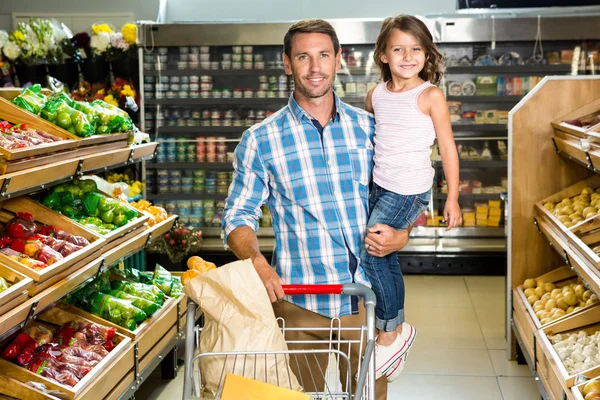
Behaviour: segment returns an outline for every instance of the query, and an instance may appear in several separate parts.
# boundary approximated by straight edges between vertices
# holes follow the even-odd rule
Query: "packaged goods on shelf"
[[[56,142],[63,141],[64,139],[54,135],[41,131],[30,128],[25,124],[16,124],[14,125],[6,121],[0,121],[0,147],[7,149],[21,149]]]

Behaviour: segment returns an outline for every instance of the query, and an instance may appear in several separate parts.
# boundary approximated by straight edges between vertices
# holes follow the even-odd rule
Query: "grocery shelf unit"
[[[146,41],[139,50],[140,68],[140,87],[149,84],[142,93],[141,107],[143,128],[159,140],[194,140],[197,136],[226,138],[228,153],[233,150],[243,131],[259,119],[247,121],[243,116],[248,110],[263,109],[273,112],[288,103],[288,93],[274,93],[274,97],[265,96],[248,98],[225,91],[217,93],[220,98],[211,98],[212,93],[192,98],[178,98],[176,93],[157,99],[157,85],[161,82],[181,82],[182,77],[210,77],[207,90],[218,88],[262,88],[255,83],[259,76],[282,76],[284,72],[281,60],[281,42],[290,23],[238,23],[232,24],[189,24],[139,25]],[[405,272],[438,273],[505,273],[506,240],[501,228],[469,227],[450,232],[430,226],[413,231],[411,244],[400,254]],[[378,79],[369,54],[373,48],[382,21],[334,20],[342,47],[348,51],[338,75],[337,90],[342,100],[361,108],[364,104],[364,93],[353,88]],[[424,19],[439,46],[451,55],[461,48],[474,59],[490,50],[492,20],[471,17]],[[517,51],[526,59],[530,56],[537,29],[537,18],[496,19],[496,57],[504,52]],[[475,203],[501,199],[500,180],[507,177],[506,160],[495,155],[491,161],[464,161],[460,169],[467,179],[490,182],[497,190],[479,195],[461,194],[461,207],[474,207]],[[529,63],[522,65],[476,66],[448,66],[446,80],[471,79],[476,75],[535,76],[570,73],[571,65],[552,65]],[[545,49],[573,48],[588,33],[584,30],[598,22],[596,17],[577,18],[576,26],[567,18],[553,18],[553,24],[541,24]],[[458,145],[482,148],[488,141],[496,154],[495,142],[507,142],[507,125],[502,123],[475,123],[460,120],[452,124]],[[207,126],[198,121],[197,126],[180,126],[174,121],[169,122],[165,113],[171,107],[183,107],[181,112],[224,110],[234,108],[242,114],[238,126]],[[232,53],[233,46],[252,46],[264,56],[264,69],[224,69],[220,62],[222,53]],[[522,95],[498,96],[448,96],[448,101],[461,101],[465,110],[494,109],[507,111],[523,99]],[[163,160],[157,163],[145,163],[145,174],[155,174],[160,170],[194,170],[232,171],[230,161],[213,163],[178,162]],[[234,256],[223,247],[219,228],[205,225],[201,228],[204,234],[203,252],[224,260]],[[149,193],[147,198],[168,202],[179,200],[209,200],[222,201],[225,193]],[[200,58],[197,64],[178,64],[178,46],[209,46],[210,62]],[[269,254],[273,248],[272,228],[260,235],[261,248]],[[445,194],[434,192],[431,211],[443,212]],[[168,59],[161,59],[158,54],[159,47],[169,47]],[[436,181],[442,178],[443,171],[439,161],[436,165]],[[164,124],[151,116],[164,115]],[[287,90],[292,87],[287,79]],[[216,69],[210,68],[216,60]],[[516,23],[521,29],[513,29]]]
[[[566,233],[566,228],[562,229],[534,209],[535,204],[593,175],[594,171],[570,160],[566,154],[559,154],[553,144],[554,132],[551,125],[552,121],[600,98],[600,78],[588,76],[572,77],[547,77],[509,113],[508,264],[507,297],[507,323],[508,355],[511,359],[515,354],[514,338],[536,378],[543,398],[548,399],[574,398],[569,386],[561,376],[558,365],[562,363],[546,344],[546,332],[532,327],[535,316],[528,312],[516,289],[525,279],[538,277],[566,264],[579,276],[594,293],[600,294],[600,269],[581,255]],[[587,312],[567,317],[566,323],[573,329],[589,324],[598,322],[599,315]],[[558,329],[561,322],[551,325]]]
[[[80,288],[123,260],[141,251],[162,235],[169,231],[178,218],[174,214],[166,220],[149,227],[143,223],[148,217],[141,218],[141,223],[132,223],[130,229],[122,229],[122,235],[103,240],[100,246],[96,246],[53,274],[46,274],[44,281],[32,282],[30,278],[27,286],[15,284],[14,288],[24,289],[23,293],[6,304],[1,293],[0,302],[3,306],[0,312],[0,342],[4,343],[21,328],[34,319],[46,320],[52,314],[60,313],[59,302],[72,292]],[[66,217],[55,215],[41,205],[33,211],[19,197],[34,193],[80,177],[153,159],[157,148],[157,142],[135,145],[127,145],[127,134],[120,134],[118,143],[109,137],[96,137],[94,146],[78,147],[61,153],[35,148],[41,157],[25,159],[22,164],[10,164],[8,170],[13,171],[0,174],[0,204],[4,218],[10,218],[9,211],[21,211],[16,204],[21,204],[28,212],[51,215],[56,221]],[[90,373],[85,385],[69,391],[59,384],[52,388],[62,391],[67,398],[129,399],[160,362],[170,366],[169,376],[175,376],[177,340],[182,338],[187,298],[183,295],[178,298],[170,300],[169,305],[148,320],[145,332],[150,334],[134,339],[124,339],[121,351],[101,366],[101,370],[96,370]],[[56,399],[25,385],[29,378],[17,369],[10,372],[0,365],[0,393],[21,398],[40,398]],[[10,121],[11,116],[19,120],[22,111],[4,100],[0,105],[0,116]],[[56,128],[30,113],[26,122],[30,127],[49,132]],[[5,277],[9,277],[10,265],[0,264],[0,273]],[[152,346],[145,344],[151,338]],[[7,308],[8,303],[14,306]]]

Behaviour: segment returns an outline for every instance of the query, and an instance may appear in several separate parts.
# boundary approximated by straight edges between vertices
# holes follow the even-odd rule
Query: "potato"
[[[572,200],[570,198],[566,198],[562,200],[560,204],[563,206],[570,206],[572,204]]]
[[[571,222],[572,225],[570,226],[576,225],[585,220],[582,218],[574,218],[576,219],[572,219]]]
[[[566,215],[562,215],[558,217],[559,221],[564,224],[568,222],[571,222],[571,219]]]
[[[587,207],[582,211],[582,215],[584,215],[584,216],[589,213],[597,213],[597,209],[594,207]]]
[[[536,281],[533,279],[526,279],[523,285],[524,289],[535,288],[537,285]]]
[[[547,210],[552,211],[554,208],[555,207],[553,203],[548,202],[544,204],[544,206]]]
[[[551,294],[549,293],[545,293],[541,298],[541,300],[539,301],[545,302],[550,299],[551,299]]]
[[[585,292],[585,287],[582,285],[580,284],[575,287],[574,291],[577,297],[580,298],[582,297],[584,292]]]
[[[583,394],[586,395],[589,393],[594,392],[600,392],[600,380],[594,380],[594,381],[587,382],[583,388]]]
[[[572,206],[575,212],[579,212],[581,213],[586,207],[587,206],[581,203],[575,204],[577,205]]]
[[[594,189],[590,188],[592,187],[587,187],[583,189],[582,188],[581,194],[584,195],[584,194],[591,195],[593,192],[594,194]]]
[[[543,287],[538,287],[534,289],[534,294],[539,297],[541,298],[546,292],[544,291]]]
[[[556,288],[552,290],[551,294],[551,298],[554,299],[555,299],[558,294],[562,293],[562,289],[558,288]]]
[[[530,296],[527,299],[530,305],[532,305],[537,301],[541,299],[538,296],[534,295]]]
[[[548,323],[551,322],[550,318],[544,318],[540,320],[540,322],[543,326],[544,325]]]
[[[582,219],[583,217],[582,213],[577,211],[576,210],[573,214],[569,215],[569,217],[571,220],[578,219]]]
[[[575,225],[576,224],[572,221],[566,221],[568,222],[564,222],[564,226],[568,228],[569,228]]]
[[[535,302],[533,306],[534,312],[537,313],[541,311],[545,311],[545,309],[544,304],[536,304],[540,302]]]
[[[578,302],[577,296],[573,292],[569,292],[564,295],[564,300],[568,306],[575,306]]]
[[[572,207],[570,206],[566,206],[561,209],[561,214],[567,215],[567,216],[573,213],[574,211]],[[585,215],[586,211],[587,210],[592,207],[588,207],[583,210],[582,214]],[[594,209],[593,209],[594,211],[596,210]]]
[[[566,315],[566,311],[562,309],[558,308],[560,309],[558,309],[554,312],[554,316],[562,317]]]
[[[564,298],[563,298],[556,300],[556,303],[558,308],[563,310],[566,311],[569,306]]]
[[[575,306],[573,312],[574,312],[578,311],[582,309],[582,307],[578,306],[576,308]]]
[[[538,320],[542,320],[544,317],[545,319],[548,312],[544,310],[543,311],[539,311],[535,313]]]
[[[574,312],[575,308],[573,306],[569,306],[571,307],[568,307],[566,311],[568,315],[569,314],[571,313]]]
[[[586,303],[586,306],[589,306],[595,304],[595,301],[591,299],[588,299]]]
[[[587,290],[583,293],[582,298],[582,300],[586,301],[590,299],[593,293],[591,290]]]
[[[554,308],[556,308],[556,301],[552,299],[546,303],[545,308],[546,311],[550,311]],[[536,297],[538,296],[533,296]],[[532,304],[531,302],[530,304]],[[529,299],[528,300],[529,302]]]
[[[530,289],[525,289],[524,291],[525,297],[529,297],[535,294],[534,289],[532,288],[528,288]]]

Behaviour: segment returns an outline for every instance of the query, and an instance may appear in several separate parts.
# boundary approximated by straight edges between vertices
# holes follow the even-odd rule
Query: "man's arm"
[[[268,182],[269,178],[258,150],[258,144],[252,132],[246,131],[235,151],[234,166],[235,171],[224,211],[222,227],[224,232],[225,242],[239,259],[251,259],[268,292],[271,302],[283,297],[282,283],[275,271],[269,264],[264,256],[260,253],[258,241],[255,233],[258,228],[258,220],[262,213],[261,207],[269,196]]]

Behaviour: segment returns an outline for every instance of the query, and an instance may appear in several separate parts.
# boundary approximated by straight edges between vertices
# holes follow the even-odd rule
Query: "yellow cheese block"
[[[489,200],[488,202],[488,206],[491,208],[500,208],[501,206],[501,201],[497,200]]]
[[[488,206],[486,205],[484,206],[477,206],[476,209],[476,213],[478,214],[483,213],[487,214],[488,210]]]
[[[464,213],[463,214],[463,220],[474,220],[475,218],[475,213],[471,212],[466,212]]]
[[[487,225],[489,227],[499,227],[499,221],[494,221],[488,220]]]
[[[221,397],[222,400],[279,400],[283,399],[290,400],[310,400],[310,396],[304,393],[294,391],[276,386],[231,374],[227,373],[225,380],[223,390]]]
[[[487,220],[477,220],[476,225],[477,226],[482,227],[486,227],[488,223]]]
[[[462,224],[466,227],[474,227],[476,226],[475,221],[464,221],[464,224]]]
[[[486,214],[482,214],[478,213],[476,216],[476,219],[479,220],[487,220],[488,218],[487,212]]]

